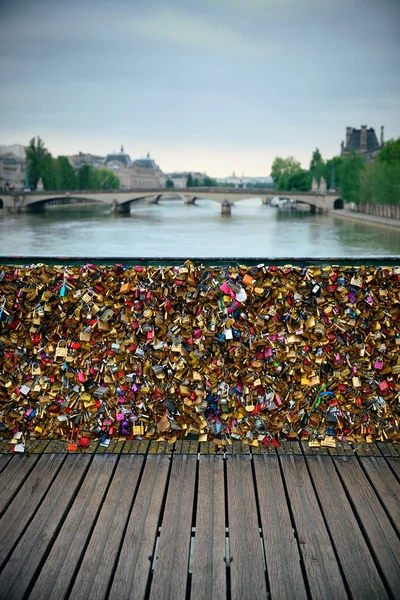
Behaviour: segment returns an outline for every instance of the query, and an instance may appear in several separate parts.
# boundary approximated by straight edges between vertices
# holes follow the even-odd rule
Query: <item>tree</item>
[[[92,189],[93,178],[92,173],[92,168],[88,165],[83,165],[78,172],[78,190],[85,190]]]
[[[288,181],[289,177],[302,168],[299,162],[295,160],[293,156],[290,156],[286,158],[276,157],[272,165],[271,172],[271,176],[273,179],[277,190],[282,190],[287,189]]]
[[[93,169],[94,189],[119,189],[120,185],[120,180],[116,174],[106,169]]]
[[[394,165],[400,161],[400,137],[396,140],[389,140],[385,145],[381,151],[377,155],[377,161],[381,163],[385,163],[387,164]]]
[[[323,175],[327,184],[328,189],[331,189],[333,183],[335,189],[340,187],[341,166],[345,158],[340,156],[336,156],[331,159],[327,160],[325,164]],[[334,180],[332,183],[332,168],[333,166]]]
[[[289,176],[287,183],[287,190],[292,191],[309,191],[311,187],[311,172],[303,169],[299,169],[298,171]]]
[[[361,174],[365,167],[365,161],[363,157],[353,151],[350,155],[344,159],[340,169],[340,188],[343,198],[347,202],[360,203],[360,196]]]
[[[200,187],[200,180],[197,178],[193,178],[193,187]]]
[[[194,187],[192,174],[190,172],[189,175],[187,179],[187,182],[186,187]]]
[[[169,178],[166,180],[166,184],[165,184],[167,189],[171,189],[174,188],[174,182],[170,179]]]
[[[72,166],[68,161],[67,157],[63,156],[59,156],[57,159],[58,166],[60,179],[60,189],[65,190],[73,190],[77,189],[78,180],[75,172]]]
[[[28,174],[28,182],[31,189],[36,189],[38,181],[42,177],[42,173],[44,165],[44,158],[47,152],[44,146],[44,144],[39,135],[36,139],[33,137],[30,141],[26,154]]]
[[[208,176],[206,176],[203,181],[203,184],[201,184],[205,187],[215,187],[217,186],[217,182],[213,179]]]
[[[400,201],[399,195],[400,185],[400,160],[393,164],[383,161],[376,161],[374,165],[373,163],[366,164],[364,169],[361,173],[360,180],[360,201],[364,203],[377,204],[383,205],[386,204],[398,204]]]
[[[317,147],[313,153],[312,158],[310,164],[310,168],[309,170],[311,175],[311,179],[314,177],[319,185],[322,176],[325,176],[325,164],[321,154]],[[325,181],[330,182],[330,178]]]
[[[61,186],[60,185],[61,178],[60,177],[60,172],[59,165],[57,159],[54,159],[50,153],[46,153],[43,158],[41,167],[40,176],[42,180],[44,189],[47,190],[59,190]]]

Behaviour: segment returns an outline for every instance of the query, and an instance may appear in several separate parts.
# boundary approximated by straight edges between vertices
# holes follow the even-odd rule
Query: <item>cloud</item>
[[[196,13],[186,13],[181,11],[160,9],[157,13],[149,14],[144,14],[124,22],[122,26],[127,32],[133,32],[143,37],[147,42],[150,38],[155,42],[163,42],[187,47],[200,48],[212,52],[217,52],[225,55],[244,54],[256,55],[261,50],[266,51],[269,45],[264,41],[255,41],[248,32],[247,35],[241,31],[204,15]]]

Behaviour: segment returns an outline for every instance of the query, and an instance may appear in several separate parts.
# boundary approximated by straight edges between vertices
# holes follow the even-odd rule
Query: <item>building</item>
[[[165,183],[165,179],[164,175],[159,167],[148,153],[146,157],[132,161],[129,155],[124,150],[121,145],[121,151],[112,153],[107,155],[104,161],[104,167],[114,172],[118,177],[120,181],[120,189],[145,188],[157,188],[164,187]]]
[[[169,179],[174,183],[174,188],[187,188],[187,181],[190,174],[193,180],[198,180],[201,187],[204,180],[207,176],[207,173],[195,172],[175,172],[166,174],[165,175],[166,180]]]
[[[0,155],[7,154],[11,153],[12,154],[18,158],[25,160],[26,160],[26,147],[20,144],[13,144],[11,145],[0,145]]]
[[[180,188],[182,189],[187,187],[187,180],[189,173],[184,172],[178,173],[180,172],[176,172],[174,173],[169,173],[165,175],[166,179],[168,180],[168,179],[172,181],[174,185],[174,188]]]
[[[0,145],[0,190],[4,191],[13,190],[19,190],[24,189],[26,180],[26,154],[25,147],[17,144],[8,146],[4,145]]]
[[[100,168],[104,167],[104,157],[96,155],[93,155],[89,153],[85,153],[79,152],[79,154],[67,157],[71,165],[74,169],[79,170],[83,166],[91,166],[96,168]]]
[[[101,168],[110,170],[117,176],[120,182],[120,189],[147,188],[157,188],[164,187],[165,183],[165,178],[161,170],[149,154],[144,158],[139,159],[132,161],[130,155],[124,151],[123,145],[119,152],[112,152],[104,157],[102,156],[79,152],[77,155],[69,156],[68,159],[73,168],[77,170],[86,165],[96,168]]]
[[[243,173],[241,177],[236,175],[235,170],[230,176],[223,178],[218,178],[216,182],[232,186],[233,184],[235,188],[242,187],[250,187],[257,184],[265,184],[266,187],[273,187],[273,182],[272,178],[268,176],[252,177],[246,177]]]
[[[370,128],[368,129],[366,125],[362,125],[360,129],[356,129],[352,127],[346,127],[346,142],[342,142],[340,156],[347,156],[353,151],[364,156],[367,161],[374,161],[377,153],[384,147],[384,128],[382,125],[381,128],[380,143],[379,143],[374,129]]]

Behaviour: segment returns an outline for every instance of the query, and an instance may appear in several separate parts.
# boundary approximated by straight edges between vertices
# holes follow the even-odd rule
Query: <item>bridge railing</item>
[[[324,267],[333,265],[346,266],[373,266],[378,267],[400,265],[400,255],[388,256],[342,257],[213,257],[140,257],[69,256],[22,256],[0,255],[0,265],[24,265],[41,264],[67,266],[80,266],[88,264],[94,264],[108,266],[119,264],[126,266],[179,266],[190,260],[194,265],[215,266],[231,266],[235,265],[254,266],[260,265],[271,266],[284,266],[288,265],[301,267],[316,266]]]

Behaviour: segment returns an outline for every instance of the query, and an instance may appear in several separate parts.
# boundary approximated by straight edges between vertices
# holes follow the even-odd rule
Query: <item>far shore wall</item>
[[[395,219],[400,219],[400,204],[396,205],[385,205],[379,204],[361,203],[355,206],[357,211],[363,213],[381,217],[385,217]]]

